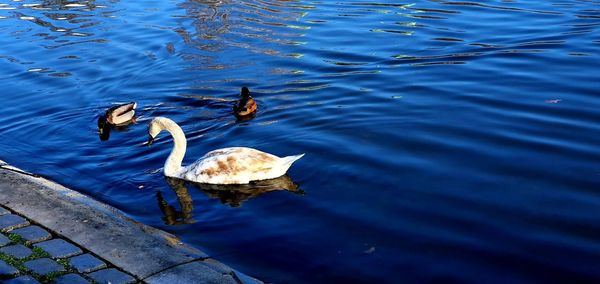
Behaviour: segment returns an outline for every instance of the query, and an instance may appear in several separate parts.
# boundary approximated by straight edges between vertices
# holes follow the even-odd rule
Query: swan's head
[[[147,142],[148,146],[152,144],[156,136],[164,129],[165,129],[164,124],[161,117],[157,117],[152,120],[149,124],[148,129],[149,138]]]
[[[241,96],[246,98],[249,97],[250,97],[250,93],[248,88],[244,86],[244,87],[241,88],[241,92],[240,94]]]
[[[173,137],[175,139],[176,145],[185,146],[186,142],[185,139],[185,135],[182,130],[175,122],[170,119],[163,117],[156,117],[149,122],[148,129],[149,139],[146,145],[151,145],[158,134],[163,130],[168,131]]]

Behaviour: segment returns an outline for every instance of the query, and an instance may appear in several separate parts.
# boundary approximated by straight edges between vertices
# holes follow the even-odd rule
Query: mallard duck
[[[125,104],[117,105],[110,108],[106,111],[104,115],[99,117],[97,123],[99,136],[101,141],[105,141],[109,139],[110,133],[111,128],[119,129],[119,127],[125,127],[129,124],[135,121],[135,109],[137,104],[133,102]]]
[[[247,116],[251,115],[255,113],[257,109],[257,105],[255,101],[250,95],[249,89],[246,87],[242,87],[240,95],[241,99],[237,101],[233,108],[233,110],[236,116],[241,117]]]
[[[174,146],[164,165],[164,175],[193,182],[212,184],[246,184],[252,181],[270,179],[284,175],[293,162],[301,158],[305,154],[283,157],[279,157],[256,149],[244,147],[233,147],[214,150],[209,152],[193,163],[187,166],[181,166],[186,150],[187,144],[185,135],[181,128],[172,120],[162,117],[156,117],[149,124],[148,130],[149,136],[148,145],[152,144],[155,138],[161,131],[166,130],[173,136]]]
[[[113,125],[118,125],[125,124],[131,122],[134,118],[135,113],[135,109],[137,105],[134,101],[130,103],[124,104],[114,106],[108,109],[105,114],[106,122]]]

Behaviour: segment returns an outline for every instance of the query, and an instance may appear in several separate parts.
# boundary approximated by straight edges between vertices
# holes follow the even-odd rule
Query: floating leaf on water
[[[166,45],[166,49],[169,54],[174,54],[175,52],[175,48],[173,43],[172,42],[168,42]]]

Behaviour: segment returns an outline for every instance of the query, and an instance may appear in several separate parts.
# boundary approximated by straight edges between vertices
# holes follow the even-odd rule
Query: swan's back
[[[284,175],[293,162],[302,157],[304,155],[290,156],[281,158],[274,155],[250,148],[242,147],[230,147],[211,151],[192,164],[182,169],[180,174],[180,178],[200,183],[221,184],[243,184],[248,183],[253,180],[261,180],[275,178]]]

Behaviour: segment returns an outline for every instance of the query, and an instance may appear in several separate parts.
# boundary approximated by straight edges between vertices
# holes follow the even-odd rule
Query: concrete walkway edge
[[[202,251],[183,243],[175,236],[164,231],[136,222],[117,209],[51,181],[11,166],[0,160],[0,204],[33,221],[51,230],[55,233],[90,251],[144,282],[151,283],[263,283],[258,280],[241,273],[210,257]]]

